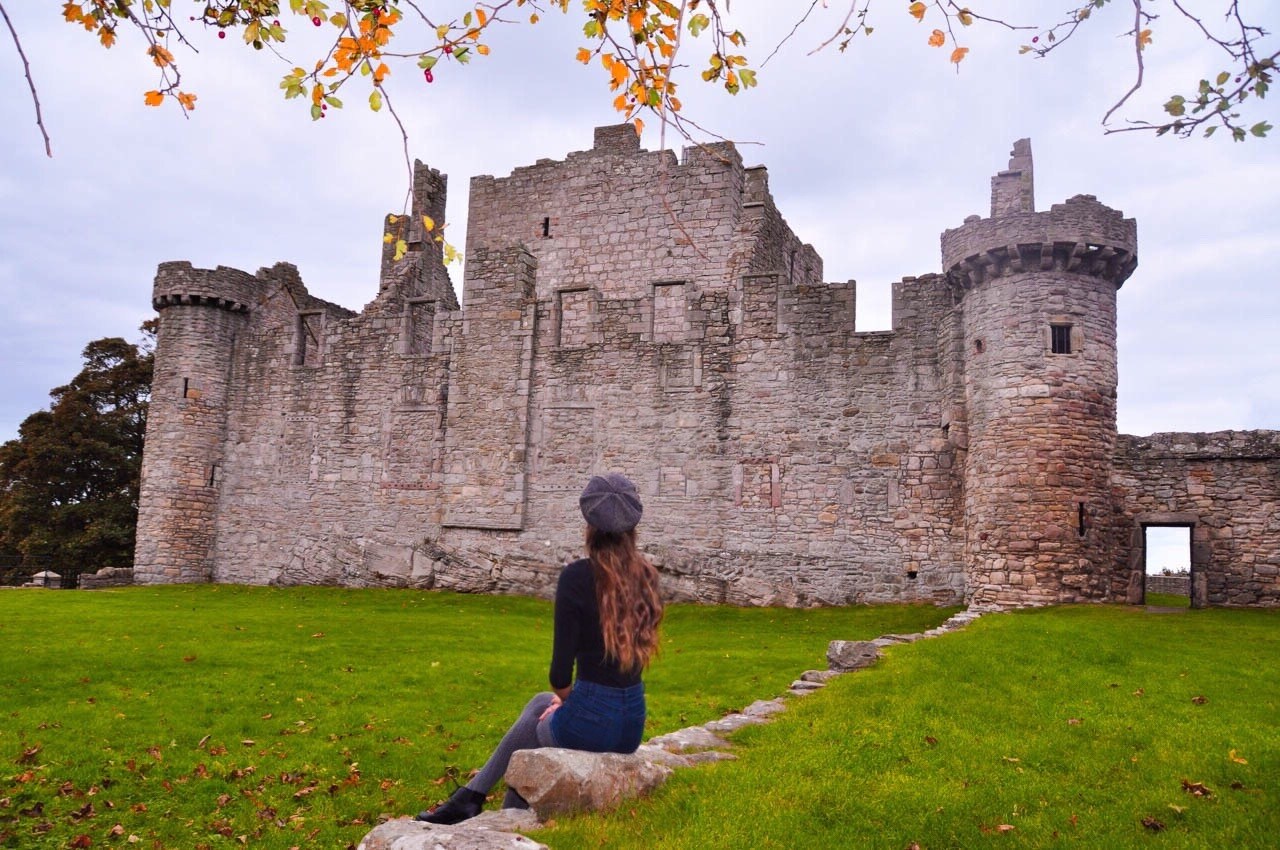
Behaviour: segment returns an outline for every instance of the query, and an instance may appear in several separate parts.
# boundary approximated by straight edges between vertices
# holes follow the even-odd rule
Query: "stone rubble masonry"
[[[1016,142],[1009,168],[992,179],[992,217],[971,217],[942,236],[943,270],[894,282],[892,331],[856,332],[856,283],[823,283],[821,257],[793,233],[773,201],[764,167],[747,167],[729,142],[673,152],[643,150],[632,127],[599,127],[593,149],[472,180],[463,304],[455,297],[431,224],[443,223],[447,180],[417,162],[410,215],[385,218],[377,296],[358,314],[309,295],[293,266],[281,263],[256,273],[164,262],[156,274],[153,301],[161,320],[140,498],[136,581],[380,585],[550,595],[560,566],[582,551],[577,496],[589,474],[618,470],[635,480],[647,507],[640,535],[671,600],[789,606],[907,601],[992,607],[1141,597],[1141,526],[1161,522],[1193,526],[1201,604],[1280,605],[1276,435],[1258,431],[1247,456],[1207,459],[1151,439],[1122,438],[1115,432],[1116,292],[1137,264],[1135,223],[1084,194],[1036,213],[1030,142]]]

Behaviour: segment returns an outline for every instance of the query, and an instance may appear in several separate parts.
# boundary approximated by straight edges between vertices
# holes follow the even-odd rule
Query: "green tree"
[[[69,384],[51,390],[51,408],[33,413],[20,424],[19,437],[0,446],[0,555],[15,554],[30,564],[47,559],[51,569],[87,571],[132,564],[143,443],[152,375],[155,322],[151,320],[143,324],[144,340],[137,345],[117,337],[94,340],[83,351],[84,367]]]

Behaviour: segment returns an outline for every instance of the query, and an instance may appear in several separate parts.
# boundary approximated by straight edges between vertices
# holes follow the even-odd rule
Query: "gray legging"
[[[492,788],[504,775],[513,754],[518,750],[556,746],[549,729],[550,717],[539,723],[539,717],[551,705],[554,695],[548,691],[536,695],[529,701],[517,719],[512,725],[481,770],[464,786],[475,792],[487,795]],[[502,808],[528,808],[528,803],[513,790],[507,789]]]

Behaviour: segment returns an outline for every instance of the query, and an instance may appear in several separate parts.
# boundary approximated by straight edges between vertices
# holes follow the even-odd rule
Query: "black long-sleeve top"
[[[641,682],[641,670],[623,672],[614,660],[606,659],[593,574],[589,559],[580,559],[569,564],[563,569],[558,582],[555,600],[554,640],[549,679],[553,689],[562,689],[571,686],[575,662],[578,678],[611,687],[629,687]]]

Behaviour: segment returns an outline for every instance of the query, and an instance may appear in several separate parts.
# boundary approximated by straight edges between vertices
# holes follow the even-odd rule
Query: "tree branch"
[[[24,73],[31,93],[36,115],[36,123],[44,140],[47,157],[52,158],[51,140],[43,122],[41,107],[31,74],[28,61],[17,33],[2,2],[0,2],[0,13],[4,18],[24,67]]]

